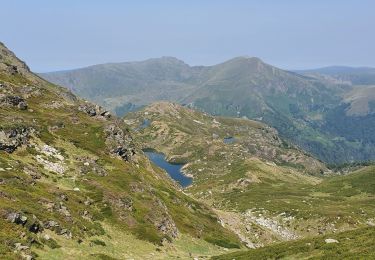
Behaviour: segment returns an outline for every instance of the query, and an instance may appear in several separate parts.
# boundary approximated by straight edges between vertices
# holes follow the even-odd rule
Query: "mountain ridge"
[[[179,60],[177,65],[158,59],[123,65],[100,65],[93,71],[82,70],[69,73],[42,74],[45,78],[63,85],[70,86],[75,93],[101,105],[121,116],[156,101],[167,101],[186,104],[214,115],[241,117],[259,120],[276,128],[283,137],[328,163],[337,164],[348,162],[375,160],[375,144],[360,122],[366,120],[366,125],[372,125],[373,98],[359,98],[361,94],[370,91],[358,88],[340,76],[336,78],[329,75],[305,73],[304,74],[283,70],[268,64],[255,57],[237,57],[212,66],[190,66]]]

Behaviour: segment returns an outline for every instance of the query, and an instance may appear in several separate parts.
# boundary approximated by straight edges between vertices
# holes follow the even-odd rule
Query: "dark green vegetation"
[[[375,247],[375,227],[369,227],[351,231],[344,232],[337,234],[323,237],[309,238],[291,242],[286,242],[244,252],[233,253],[211,258],[215,260],[248,260],[255,259],[259,260],[264,259],[375,259],[375,251],[373,250]],[[326,243],[324,238],[331,238],[337,240],[339,243]]]
[[[241,244],[235,234],[221,226],[215,213],[205,205],[182,193],[176,185],[158,168],[152,165],[142,153],[137,140],[133,140],[126,124],[115,118],[101,108],[79,99],[65,89],[47,82],[30,72],[26,65],[15,57],[4,45],[0,45],[0,258],[5,259],[36,257],[47,259],[61,259],[78,255],[85,259],[96,257],[100,259],[122,259],[133,256],[144,258],[152,253],[154,259],[164,259],[170,255],[169,248],[174,255],[186,257],[189,253],[205,255],[217,254],[222,250],[219,246],[229,248],[240,248]],[[185,247],[178,246],[185,243]]]
[[[309,72],[303,75],[282,70],[264,63],[258,58],[239,57],[214,66],[190,66],[174,58],[165,57],[158,59],[151,59],[146,61],[99,65],[75,70],[42,74],[46,79],[70,88],[79,95],[96,102],[121,115],[156,101],[166,100],[190,105],[214,115],[237,117],[243,116],[264,122],[277,129],[281,136],[313,154],[325,162],[333,164],[356,161],[375,160],[375,146],[370,129],[373,125],[375,92],[375,88],[364,89],[363,84],[369,85],[374,83],[374,68],[331,68]]]
[[[274,242],[334,233],[374,225],[375,211],[375,166],[367,166],[345,176],[337,175],[325,168],[323,164],[279,138],[275,130],[259,122],[242,119],[215,117],[174,104],[164,102],[153,104],[138,112],[127,115],[125,121],[136,130],[135,134],[144,145],[165,153],[170,161],[185,162],[184,172],[194,177],[193,185],[185,190],[200,200],[210,204],[217,210],[223,223],[237,233],[248,246],[254,248],[274,243]],[[151,123],[141,130],[139,126],[145,119]],[[234,137],[234,142],[230,143],[223,142],[225,137]]]

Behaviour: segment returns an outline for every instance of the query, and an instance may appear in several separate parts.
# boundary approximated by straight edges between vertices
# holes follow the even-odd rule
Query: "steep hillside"
[[[328,75],[307,74],[303,75],[282,70],[267,64],[256,58],[238,57],[214,66],[190,66],[174,58],[151,59],[146,61],[99,65],[70,71],[41,74],[47,79],[68,87],[81,96],[97,102],[120,115],[136,110],[153,102],[164,100],[187,104],[214,115],[237,117],[244,117],[260,120],[277,129],[280,135],[328,163],[374,160],[375,146],[373,141],[366,131],[368,125],[361,127],[368,119],[351,113],[352,109],[348,108],[352,103],[346,97],[356,89],[347,82]],[[367,106],[363,99],[359,99],[363,110]],[[339,131],[343,128],[349,131]],[[358,101],[354,104],[358,108]],[[341,125],[339,129],[334,125]],[[341,118],[343,112],[345,117]]]
[[[219,225],[217,215],[206,206],[192,199],[180,191],[179,187],[161,170],[149,162],[140,149],[141,144],[129,133],[128,126],[100,107],[79,99],[65,89],[46,82],[29,71],[28,67],[2,44],[0,44],[0,259],[31,259],[38,256],[43,259],[81,258],[86,259],[122,259],[126,258],[157,259],[212,255],[222,253],[224,248],[242,247],[236,235]]]
[[[373,223],[375,205],[373,201],[373,190],[374,168],[370,167],[353,175],[330,177],[335,174],[326,169],[322,163],[279,138],[276,130],[261,123],[245,119],[215,117],[175,104],[163,102],[150,105],[138,112],[128,114],[124,120],[135,130],[135,135],[142,140],[143,148],[151,148],[164,153],[170,162],[184,162],[183,172],[193,177],[193,183],[185,191],[215,208],[224,226],[229,227],[251,248],[255,248],[279,241],[290,240],[330,233],[367,226]]]

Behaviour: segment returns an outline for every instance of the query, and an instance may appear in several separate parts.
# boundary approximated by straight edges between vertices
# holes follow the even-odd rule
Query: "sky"
[[[191,65],[213,65],[237,56],[256,56],[268,63],[286,69],[306,69],[332,65],[365,66],[375,67],[375,1],[371,0],[211,0],[139,0],[135,1],[117,0],[66,0],[62,1],[40,0],[0,0],[0,41],[4,43],[36,72],[44,72],[77,68],[100,63],[132,61],[165,56],[174,56]]]

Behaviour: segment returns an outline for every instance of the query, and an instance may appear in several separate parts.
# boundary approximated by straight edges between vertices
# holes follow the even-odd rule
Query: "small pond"
[[[227,144],[232,144],[236,142],[236,138],[232,137],[225,137],[223,140],[224,143]]]
[[[181,169],[183,166],[183,164],[172,164],[165,160],[165,155],[161,153],[160,153],[147,149],[148,150],[144,150],[144,152],[149,159],[155,164],[166,171],[170,176],[173,179],[179,183],[182,187],[186,187],[192,184],[193,179],[189,177],[188,177],[182,173]]]
[[[151,121],[148,119],[144,119],[141,125],[135,129],[137,131],[147,128],[149,125],[150,127]]]

